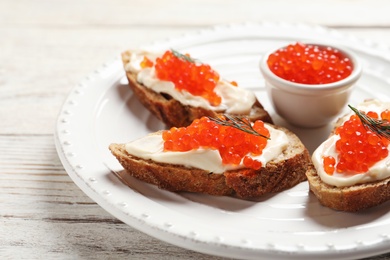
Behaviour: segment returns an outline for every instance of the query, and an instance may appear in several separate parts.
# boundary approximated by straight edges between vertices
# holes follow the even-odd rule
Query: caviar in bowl
[[[270,51],[263,56],[260,62],[260,70],[265,80],[265,84],[267,92],[275,109],[276,113],[292,124],[303,127],[319,127],[327,124],[335,119],[345,107],[348,102],[354,84],[360,78],[362,71],[362,67],[356,55],[351,51],[338,46],[313,43],[295,43]]]

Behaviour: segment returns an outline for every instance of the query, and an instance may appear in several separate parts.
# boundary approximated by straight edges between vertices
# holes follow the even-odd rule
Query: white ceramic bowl
[[[319,127],[327,124],[335,119],[347,104],[355,82],[360,78],[362,71],[362,67],[356,54],[342,47],[315,43],[304,43],[308,45],[314,45],[324,47],[331,47],[338,50],[351,60],[353,67],[352,73],[347,77],[337,82],[325,84],[305,84],[295,83],[281,78],[275,75],[270,69],[267,63],[269,55],[286,46],[279,47],[265,54],[260,61],[260,70],[265,80],[266,89],[276,112],[287,121],[294,125],[302,127]]]

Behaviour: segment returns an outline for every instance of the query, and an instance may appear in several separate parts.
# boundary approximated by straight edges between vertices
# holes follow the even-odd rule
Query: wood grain
[[[0,228],[0,259],[39,259],[43,256],[47,259],[75,259],[79,258],[88,259],[114,259],[124,257],[134,259],[182,259],[189,255],[195,259],[219,259],[179,248],[162,242],[148,236],[132,228],[113,217],[92,201],[75,185],[63,169],[55,150],[52,135],[31,135],[17,136],[0,136]]]
[[[319,1],[299,0],[293,1],[239,0],[190,0],[186,1],[172,0],[79,0],[34,0],[1,0],[0,6],[0,249],[1,259],[147,259],[220,259],[180,248],[150,237],[118,221],[90,199],[73,183],[63,168],[55,150],[53,133],[57,115],[69,91],[86,75],[127,48],[140,46],[145,43],[175,37],[220,24],[269,21],[274,22],[298,22],[328,26],[360,38],[364,41],[372,41],[390,45],[390,2],[386,0],[339,0]],[[390,259],[389,253],[371,259]]]

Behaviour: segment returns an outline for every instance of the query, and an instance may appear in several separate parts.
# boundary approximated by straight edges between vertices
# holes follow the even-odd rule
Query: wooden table
[[[170,0],[161,1],[155,0],[96,0],[60,0],[56,1],[44,0],[1,0],[0,5],[0,259],[60,259],[119,258],[142,259],[220,259],[180,248],[160,241],[142,233],[114,218],[83,193],[70,179],[62,166],[55,149],[53,134],[57,115],[69,91],[87,74],[125,49],[158,40],[169,38],[196,31],[210,26],[229,23],[272,21],[299,22],[322,25],[337,29],[343,33],[355,35],[365,41],[371,41],[390,46],[390,1],[384,0],[317,1],[301,0],[291,1],[239,0],[190,0],[186,1]],[[371,259],[390,259],[389,253]]]

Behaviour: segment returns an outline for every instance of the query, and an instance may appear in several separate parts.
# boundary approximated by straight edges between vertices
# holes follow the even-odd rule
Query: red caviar
[[[236,87],[238,86],[238,83],[235,81],[231,81],[230,84]]]
[[[335,168],[336,161],[334,157],[330,156],[325,156],[323,159],[323,163],[325,172],[330,175],[333,175]]]
[[[352,72],[353,65],[349,58],[336,49],[329,47],[325,47],[313,45],[308,45],[300,43],[296,43],[280,49],[270,55],[267,61],[268,66],[273,73],[278,76],[289,81],[306,84],[325,84],[339,81],[349,76]]]
[[[224,164],[238,165],[242,162],[246,168],[260,169],[262,166],[261,162],[253,159],[250,155],[258,156],[262,154],[263,150],[267,144],[267,138],[251,134],[230,126],[224,126],[215,122],[207,117],[201,117],[203,118],[194,120],[190,126],[178,128],[173,127],[169,130],[164,131],[162,135],[164,142],[164,150],[169,151],[187,151],[196,150],[200,148],[218,150]],[[264,125],[264,121],[258,120],[252,125],[253,129],[261,135],[268,137],[271,135],[268,130]]]
[[[379,135],[365,128],[357,115],[352,115],[348,121],[347,121],[341,126],[336,129],[336,134],[340,135],[340,139],[336,141],[336,150],[338,154],[338,162],[335,168],[336,171],[342,173],[354,174],[367,172],[372,165],[388,156],[388,146],[390,142],[388,139],[380,137]],[[335,165],[334,161],[325,156],[323,160],[324,164],[324,171],[331,175],[335,172],[331,170],[330,163],[330,159]],[[369,112],[366,114],[373,118],[379,118],[378,114],[374,112]],[[381,113],[382,115],[386,116],[389,112],[387,110]]]
[[[153,65],[154,65],[152,61],[145,56],[144,57],[140,64],[141,68],[144,68],[142,69],[146,68],[153,67]]]
[[[390,121],[390,110],[387,109],[381,112],[381,119],[384,120]]]
[[[170,81],[174,83],[177,90],[185,90],[194,95],[203,97],[209,101],[211,105],[218,106],[221,102],[221,97],[216,94],[214,90],[220,78],[219,74],[215,71],[207,64],[199,63],[191,59],[189,55],[178,55],[171,51],[166,51],[162,57],[156,59],[155,69],[157,77],[162,80]]]

